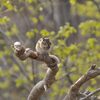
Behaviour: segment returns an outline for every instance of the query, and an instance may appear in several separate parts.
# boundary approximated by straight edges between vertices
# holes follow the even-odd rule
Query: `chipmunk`
[[[39,54],[48,54],[50,51],[51,43],[49,39],[50,38],[41,38],[37,41],[36,46],[35,48],[36,50]],[[57,57],[54,55],[49,55],[52,59],[56,61],[57,64],[60,62],[58,58],[59,57]]]

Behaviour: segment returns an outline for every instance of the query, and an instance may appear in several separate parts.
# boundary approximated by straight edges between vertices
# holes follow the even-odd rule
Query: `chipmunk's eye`
[[[46,43],[47,42],[45,38],[43,38],[43,42]]]

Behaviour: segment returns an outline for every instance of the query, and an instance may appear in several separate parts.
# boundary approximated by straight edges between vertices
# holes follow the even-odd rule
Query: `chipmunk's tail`
[[[57,56],[53,55],[49,55],[52,59],[56,61],[57,64],[61,63],[60,62],[59,58]]]

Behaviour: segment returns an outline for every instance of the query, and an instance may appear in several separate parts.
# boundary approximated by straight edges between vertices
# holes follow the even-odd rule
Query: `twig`
[[[100,14],[100,4],[98,4],[98,2],[94,0],[87,0],[93,2],[97,8],[97,9]]]
[[[0,28],[0,32],[2,35],[7,44],[7,45],[12,46],[10,45],[14,42],[8,37],[7,38],[6,32],[1,29]]]
[[[96,6],[100,14],[100,4],[99,4],[94,0],[93,1],[93,2]]]
[[[24,65],[20,62],[19,63],[18,58],[17,60],[13,54],[12,57],[14,61],[18,66],[17,66],[20,70],[20,71],[23,75],[28,81],[32,82],[27,74],[24,69]]]
[[[56,82],[61,80],[65,78],[66,76],[68,80],[71,85],[73,84],[73,82],[70,77],[70,74],[73,72],[69,72],[67,73],[60,78],[56,80]]]
[[[31,81],[25,71],[22,64],[16,59],[14,55],[12,55],[12,58],[13,60],[18,66],[23,75],[25,76],[27,80],[31,82]],[[6,42],[7,44],[7,46],[11,47],[11,44],[13,44],[13,41],[11,40],[12,39],[7,36],[5,31],[1,29],[0,30],[0,34],[1,32],[2,36]]]
[[[100,92],[100,88],[97,89],[93,92],[92,92],[85,97],[80,100],[85,100],[92,96],[93,95],[99,92]]]

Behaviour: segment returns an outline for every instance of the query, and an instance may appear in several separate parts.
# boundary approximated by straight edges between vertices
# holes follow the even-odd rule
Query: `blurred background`
[[[14,54],[13,49],[11,46],[15,41],[19,41],[26,47],[33,48],[31,49],[35,50],[35,45],[37,41],[40,37],[49,37],[52,42],[52,48],[50,53],[58,56],[61,62],[59,66],[59,71],[56,77],[57,80],[48,91],[48,92],[43,95],[40,100],[62,100],[68,91],[69,87],[81,76],[86,72],[91,65],[95,63],[100,68],[100,0],[0,0],[0,100],[26,100],[27,97],[30,91],[35,84],[44,78],[47,69],[46,64],[29,59],[24,61],[20,61]],[[93,79],[85,84],[80,90],[84,92],[86,90],[92,91],[100,87],[100,76],[94,79]],[[100,96],[99,92],[96,96]]]

